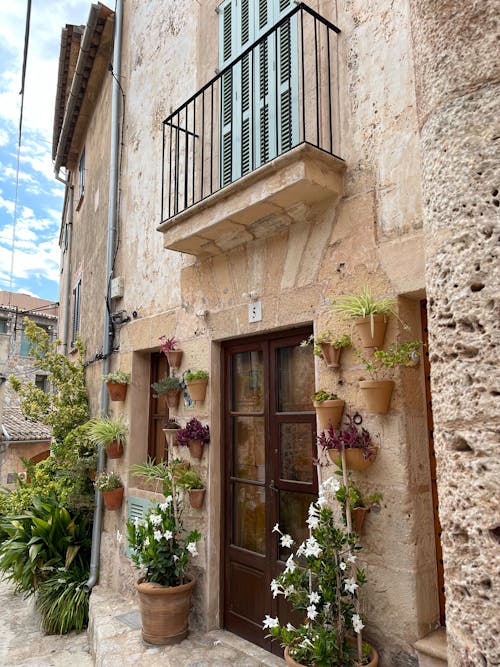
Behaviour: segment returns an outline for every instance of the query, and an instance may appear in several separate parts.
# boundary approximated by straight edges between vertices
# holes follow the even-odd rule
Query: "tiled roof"
[[[38,422],[31,421],[25,418],[19,407],[4,407],[1,422],[3,428],[0,428],[0,441],[4,441],[8,440],[17,441],[49,440],[51,436],[51,429],[47,426]],[[4,432],[7,431],[8,436]]]

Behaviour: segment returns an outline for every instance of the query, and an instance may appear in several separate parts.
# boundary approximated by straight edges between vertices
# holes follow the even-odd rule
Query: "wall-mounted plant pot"
[[[204,500],[206,489],[189,489],[188,491],[190,504],[192,508],[196,509],[200,509],[202,507]]]
[[[324,360],[328,368],[340,368],[340,359],[343,348],[336,348],[328,343],[322,343],[321,348]]]
[[[204,401],[205,399],[208,379],[197,379],[197,380],[186,381],[186,386],[189,392],[190,396],[193,401]]]
[[[368,512],[370,512],[370,507],[357,507],[351,509],[352,524],[355,531],[359,536],[363,534],[363,525]]]
[[[124,450],[123,442],[120,440],[114,440],[105,446],[107,457],[111,459],[117,459],[122,457]]]
[[[316,412],[318,424],[318,430],[321,431],[327,429],[330,425],[335,429],[339,428],[345,404],[345,400],[337,399],[335,400],[328,400],[320,402],[314,400],[313,402]]]
[[[182,390],[178,389],[173,391],[167,392],[165,395],[166,404],[169,409],[177,409],[179,404],[180,395]]]
[[[379,348],[383,347],[387,325],[387,315],[374,315],[363,318],[356,318],[355,323],[357,330],[362,342],[362,346],[366,348],[371,348],[375,347]]]
[[[165,437],[168,443],[170,436],[172,439],[172,444],[173,446],[177,445],[177,432],[181,429],[169,429],[166,428],[162,429],[165,435]]]
[[[106,384],[107,388],[111,401],[125,401],[127,392],[128,385],[126,384],[114,382],[107,382]]]
[[[175,482],[179,481],[183,475],[190,467],[190,462],[186,460],[182,460],[181,462],[175,464],[173,471],[173,478]]]
[[[203,441],[197,439],[193,439],[188,441],[188,445],[191,456],[195,458],[201,459],[203,454]]]
[[[351,470],[363,471],[370,467],[374,462],[377,456],[378,448],[374,448],[370,456],[366,459],[364,456],[363,450],[359,448],[349,448],[345,450],[345,456],[347,468]],[[330,449],[328,453],[332,462],[339,467],[341,467],[341,457],[337,451]]]
[[[173,350],[165,352],[167,357],[169,366],[171,368],[177,369],[180,367],[183,354],[183,350]]]
[[[103,500],[107,510],[119,510],[122,504],[124,493],[124,487],[120,487],[115,489],[107,491],[102,491]]]
[[[369,412],[375,413],[386,414],[389,409],[394,386],[394,382],[391,380],[381,380],[377,381],[373,380],[366,380],[364,381],[360,381],[359,385],[364,397],[365,404]]]

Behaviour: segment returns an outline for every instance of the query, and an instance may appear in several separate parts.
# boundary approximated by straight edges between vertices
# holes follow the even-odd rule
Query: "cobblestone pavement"
[[[123,667],[127,665],[152,667],[285,667],[284,661],[256,646],[228,632],[219,630],[206,633],[192,632],[186,640],[175,646],[153,647],[142,643],[140,625],[140,614],[134,602],[112,593],[101,591],[99,586],[94,589],[91,598],[91,620],[88,633],[59,636],[43,634],[32,599],[26,600],[14,593],[11,585],[0,579],[0,667]]]
[[[86,633],[74,634],[63,636],[45,635],[40,629],[39,618],[34,608],[33,598],[26,600],[20,595],[15,595],[12,586],[0,578],[0,666],[7,667],[89,667],[94,665],[94,661],[90,655],[88,641]]]

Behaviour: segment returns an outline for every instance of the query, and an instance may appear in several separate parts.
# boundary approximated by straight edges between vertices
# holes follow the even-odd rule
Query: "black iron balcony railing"
[[[334,156],[338,125],[338,95],[336,69],[338,28],[301,2],[167,118],[163,123],[162,222],[166,221],[282,154],[303,143],[310,144]]]

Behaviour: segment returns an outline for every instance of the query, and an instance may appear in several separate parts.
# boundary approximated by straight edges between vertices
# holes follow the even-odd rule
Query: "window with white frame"
[[[80,328],[81,299],[81,286],[82,282],[81,278],[79,278],[73,290],[73,307],[72,330],[71,347],[74,347]]]
[[[78,196],[80,199],[83,197],[85,188],[85,147],[84,147],[81,154],[79,163],[78,172]]]

